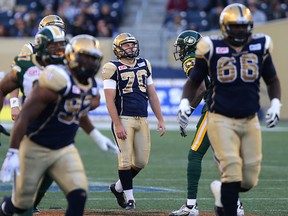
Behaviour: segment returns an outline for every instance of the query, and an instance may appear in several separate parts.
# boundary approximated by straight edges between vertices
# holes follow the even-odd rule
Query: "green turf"
[[[164,137],[159,137],[158,132],[152,131],[152,149],[149,163],[145,169],[138,175],[134,181],[134,187],[159,188],[169,190],[165,192],[151,192],[135,191],[135,196],[138,210],[163,210],[169,212],[178,208],[186,202],[186,174],[187,156],[189,145],[194,132],[192,130],[187,138],[182,138],[177,131],[168,131]],[[240,195],[245,207],[246,213],[256,214],[263,216],[281,216],[288,215],[288,209],[287,205],[288,197],[288,171],[287,160],[288,144],[287,140],[288,134],[288,130],[280,131],[272,130],[268,132],[263,130],[263,160],[261,174],[258,186],[251,191]],[[86,206],[87,209],[119,209],[113,196],[108,192],[108,185],[117,180],[117,162],[116,157],[108,153],[102,153],[89,137],[80,131],[77,137],[77,146],[83,159],[89,181],[93,185],[103,185],[105,189],[100,192],[91,191]],[[212,211],[214,201],[211,193],[209,187],[210,182],[218,178],[218,173],[210,149],[205,156],[202,165],[203,169],[199,187],[198,198],[198,203],[200,211]],[[66,208],[66,202],[65,198],[61,192],[51,192],[46,195],[39,207],[43,209],[47,209],[57,207]],[[3,159],[7,149],[7,140],[3,135],[1,136],[2,146],[0,149],[0,157]],[[287,123],[282,123],[280,128],[288,128]],[[0,196],[10,193],[7,191],[1,191]],[[110,131],[103,131],[107,136],[111,137]]]

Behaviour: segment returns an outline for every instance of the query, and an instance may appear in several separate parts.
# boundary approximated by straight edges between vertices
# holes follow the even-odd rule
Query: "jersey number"
[[[133,92],[133,84],[135,80],[135,76],[136,77],[138,82],[138,86],[141,92],[146,92],[146,84],[145,86],[143,80],[143,76],[147,75],[146,74],[146,71],[144,70],[138,70],[136,73],[132,72],[126,72],[121,74],[121,79],[124,80],[128,80],[127,84],[123,89],[123,94],[129,93]]]
[[[245,54],[240,57],[240,78],[245,82],[253,82],[258,78],[259,74],[258,63],[258,58],[256,54],[251,53],[249,54]],[[230,83],[237,79],[237,69],[235,64],[237,60],[233,57],[222,57],[218,60],[217,65],[217,78],[219,82],[224,83]]]
[[[84,99],[80,98],[67,99],[65,102],[64,109],[65,107],[65,112],[61,112],[58,116],[59,121],[60,121],[66,124],[78,123],[78,119],[82,116],[86,115],[88,112],[89,111],[92,98],[91,95],[86,95]],[[85,108],[85,109],[82,108],[86,107]]]

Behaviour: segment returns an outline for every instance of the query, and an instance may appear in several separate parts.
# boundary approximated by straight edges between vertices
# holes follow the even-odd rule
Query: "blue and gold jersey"
[[[205,37],[198,43],[196,53],[197,57],[195,66],[189,76],[196,82],[201,82],[208,75],[210,76],[212,83],[212,91],[208,101],[209,111],[221,114],[229,117],[242,118],[250,116],[258,112],[260,108],[259,99],[259,94],[260,78],[263,77],[264,81],[270,79],[276,75],[276,73],[270,53],[272,46],[271,38],[269,36],[261,34],[255,34],[249,43],[238,52],[224,41],[224,37],[218,36]]]
[[[124,64],[120,61],[111,61],[105,64],[103,67],[102,77],[104,81],[110,79],[116,82],[116,94],[115,103],[119,116],[133,116],[148,117],[147,107],[148,108],[147,78],[151,76],[151,67],[150,63],[146,60],[142,58],[136,58],[134,65],[128,65]]]
[[[33,141],[41,145],[51,149],[58,149],[71,144],[74,143],[74,139],[80,123],[78,121],[80,117],[86,115],[90,109],[91,99],[97,95],[97,85],[95,79],[90,79],[88,85],[80,84],[70,73],[64,66],[48,65],[42,72],[39,78],[39,86],[45,87],[57,92],[59,95],[58,101],[53,104],[50,104],[40,115],[37,119],[30,123],[26,135]]]

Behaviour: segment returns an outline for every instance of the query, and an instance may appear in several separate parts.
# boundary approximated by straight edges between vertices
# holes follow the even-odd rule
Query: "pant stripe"
[[[198,129],[197,128],[197,132],[195,136],[194,141],[191,146],[191,149],[195,151],[197,151],[201,144],[207,131],[207,118],[208,112],[206,112]]]

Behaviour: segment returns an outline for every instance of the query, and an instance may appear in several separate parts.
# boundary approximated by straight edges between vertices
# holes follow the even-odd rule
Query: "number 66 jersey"
[[[262,34],[254,34],[249,42],[241,48],[240,47],[236,48],[227,44],[222,36],[216,36],[204,37],[197,45],[195,66],[190,74],[190,78],[197,82],[202,81],[207,74],[211,77],[212,85],[212,91],[208,100],[209,111],[224,115],[228,117],[239,118],[243,118],[254,115],[260,110],[259,97],[260,78],[262,77],[266,83],[276,75],[276,73],[271,56],[272,42],[269,36]]]

